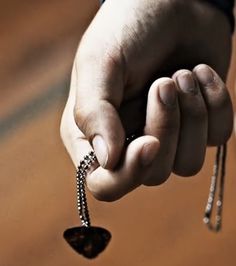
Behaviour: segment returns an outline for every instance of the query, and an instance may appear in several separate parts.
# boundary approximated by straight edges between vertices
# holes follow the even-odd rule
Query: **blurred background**
[[[208,231],[202,222],[202,218],[207,198],[214,159],[215,149],[209,149],[203,170],[195,177],[188,179],[173,176],[164,186],[149,188],[141,188],[115,203],[106,203],[98,202],[89,195],[89,203],[93,224],[104,226],[112,232],[113,237],[108,249],[95,260],[88,261],[78,255],[67,245],[62,236],[65,229],[79,224],[75,203],[75,185],[74,168],[61,142],[59,135],[60,119],[68,90],[70,73],[74,55],[81,35],[98,9],[98,1],[92,0],[42,1],[24,0],[0,0],[0,162],[0,266],[61,266],[90,265],[103,266],[108,265],[119,266],[123,265],[200,266],[210,265],[219,266],[236,266],[236,188],[236,145],[234,137],[230,139],[225,190],[225,206],[223,216],[223,231],[217,235]],[[234,52],[228,83],[233,98],[234,85],[236,74],[236,56]],[[236,47],[236,41],[234,37],[234,47]]]

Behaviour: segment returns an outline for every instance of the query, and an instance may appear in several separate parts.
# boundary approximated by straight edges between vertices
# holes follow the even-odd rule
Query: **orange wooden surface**
[[[142,265],[181,266],[203,266],[207,265],[222,266],[236,266],[236,203],[236,178],[236,143],[233,136],[230,141],[225,192],[224,227],[220,235],[209,232],[201,221],[207,197],[215,149],[209,149],[204,168],[197,176],[190,179],[179,178],[174,176],[162,186],[150,188],[142,187],[116,203],[101,203],[89,196],[89,203],[93,222],[109,229],[113,236],[110,246],[97,260],[89,261],[83,259],[70,249],[63,239],[63,230],[79,223],[75,205],[75,190],[74,169],[60,141],[59,132],[60,118],[64,103],[66,87],[63,82],[69,79],[69,73],[77,43],[83,31],[98,7],[94,0],[40,1],[1,1],[0,16],[0,52],[0,77],[1,83],[0,94],[0,125],[5,120],[4,133],[0,134],[0,266],[73,266],[82,265],[111,266]],[[233,89],[236,70],[236,65],[233,60],[228,85]],[[7,125],[7,118],[14,122]],[[28,103],[33,103],[33,108]],[[21,118],[17,116],[21,112]]]

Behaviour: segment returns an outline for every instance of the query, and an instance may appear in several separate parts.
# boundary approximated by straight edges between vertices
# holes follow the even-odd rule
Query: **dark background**
[[[75,203],[75,191],[74,168],[62,145],[59,135],[60,119],[69,85],[69,76],[74,54],[82,33],[97,10],[98,4],[96,0],[58,0],[46,1],[20,0],[0,0],[0,7],[0,266],[75,266],[80,265],[113,266],[140,265],[157,266],[203,266],[207,265],[222,266],[236,266],[236,143],[234,137],[230,139],[226,181],[223,231],[217,235],[208,231],[202,222],[202,218],[207,197],[214,158],[215,149],[209,149],[204,168],[197,176],[190,179],[173,176],[164,186],[149,188],[141,188],[115,203],[101,203],[89,196],[89,203],[93,222],[109,229],[113,235],[111,243],[105,252],[95,261],[87,261],[72,251],[62,238],[64,229],[79,224]],[[228,84],[233,96],[236,67],[234,54]]]

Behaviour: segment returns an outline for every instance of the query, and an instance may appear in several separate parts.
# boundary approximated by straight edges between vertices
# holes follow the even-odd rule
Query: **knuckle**
[[[96,44],[97,49],[94,49],[94,38],[91,38],[85,35],[84,35],[77,51],[75,58],[75,64],[77,68],[83,66],[86,61],[86,65],[93,64],[97,65],[98,63],[101,68],[106,69],[106,71],[111,71],[119,67],[124,64],[125,60],[124,58],[123,51],[118,43],[114,40],[107,46],[107,44],[102,42],[98,40]]]

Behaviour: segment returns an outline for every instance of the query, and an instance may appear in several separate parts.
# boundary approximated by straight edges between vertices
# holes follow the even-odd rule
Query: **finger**
[[[79,129],[75,122],[73,112],[75,104],[76,92],[76,79],[75,81],[76,76],[72,74],[71,82],[71,86],[69,96],[62,116],[60,128],[60,132],[62,140],[76,168],[78,166],[84,155],[91,151],[92,148],[88,141],[85,141],[85,137],[84,135]]]
[[[206,107],[197,82],[195,81],[191,71],[187,70],[180,70],[173,75],[173,79],[175,80],[178,87],[179,101],[180,110],[181,116],[181,126],[179,136],[178,149],[177,149],[174,167],[174,172],[179,175],[184,176],[191,176],[197,173],[202,167],[204,161],[206,148],[207,144],[207,134],[208,130],[207,125],[207,112]]]
[[[85,55],[80,50],[79,55],[82,53],[83,55],[77,57],[74,70],[72,75],[76,76],[76,91],[75,114],[75,120],[78,126],[93,147],[99,162],[102,167],[111,169],[117,164],[124,144],[124,130],[117,111],[122,100],[123,94],[123,79],[121,71],[122,67],[118,67],[118,62],[116,65],[116,60],[109,56],[100,52],[95,55]]]
[[[177,96],[177,91],[176,86],[173,80],[168,78],[160,78],[153,83],[149,91],[148,98],[146,119],[145,134],[151,135],[159,139],[160,143],[160,150],[157,155],[150,171],[149,174],[144,182],[145,185],[157,185],[163,183],[169,176],[172,171],[177,146],[179,129],[179,110]]]
[[[208,113],[208,145],[216,146],[224,144],[228,139],[232,133],[233,123],[233,111],[230,96],[226,87],[225,84],[214,70],[206,65],[202,64],[195,67],[193,71],[200,85],[202,94],[204,98],[207,107]]]
[[[151,136],[143,136],[136,139],[129,144],[125,153],[122,161],[120,166],[113,170],[109,170],[99,167],[94,171],[88,175],[87,180],[87,185],[89,189],[92,193],[98,200],[107,201],[112,201],[116,200],[120,198],[137,187],[143,183],[143,179],[150,167],[159,150],[159,141],[155,138]]]
[[[141,184],[146,172],[159,149],[159,141],[155,138],[151,136],[144,136],[136,139],[129,144],[126,151],[123,155],[123,159],[115,170],[107,170],[101,167],[97,164],[92,167],[93,172],[89,172],[87,178],[87,183],[88,187],[96,198],[100,200],[109,201],[115,200],[121,197]],[[72,107],[75,100],[75,90],[71,89],[69,97],[63,115],[61,125],[61,135],[64,143],[76,167],[78,166],[83,157],[91,151],[92,147],[83,134],[76,125],[73,116],[73,109]],[[73,77],[72,79],[72,85],[73,83]]]
[[[155,138],[151,136],[144,136],[136,139],[128,145],[122,161],[120,161],[120,165],[114,170],[107,170],[96,164],[92,168],[93,172],[89,172],[87,178],[87,186],[92,193],[97,199],[105,201],[113,201],[121,197],[141,184],[146,172],[159,149],[159,141]],[[92,148],[88,141],[85,138],[82,132],[77,127],[73,118],[71,115],[71,106],[69,103],[73,102],[73,94],[71,90],[69,99],[64,112],[61,124],[61,133],[63,141],[76,167],[77,167],[84,156],[90,152]]]

